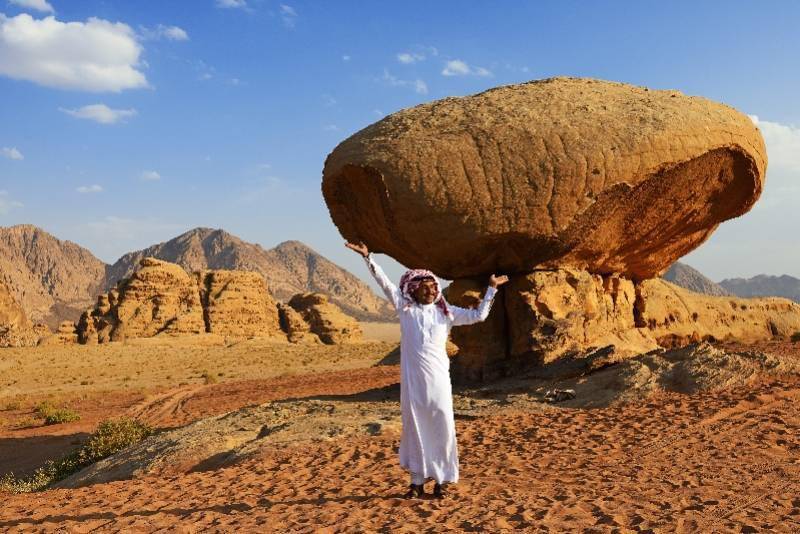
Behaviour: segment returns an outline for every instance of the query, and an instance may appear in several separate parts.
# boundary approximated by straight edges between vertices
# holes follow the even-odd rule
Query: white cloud
[[[403,64],[412,64],[421,61],[425,60],[425,56],[422,54],[413,53],[409,52],[403,52],[396,55],[398,61]]]
[[[761,132],[767,147],[769,161],[768,166],[769,170],[780,170],[793,172],[798,174],[797,179],[800,183],[800,128],[790,125],[786,125],[781,123],[761,120],[756,115],[750,115],[751,119]]]
[[[0,190],[0,215],[4,215],[7,214],[14,209],[21,208],[23,207],[23,204],[17,201],[12,200],[9,196],[7,191],[3,190]]]
[[[79,186],[76,190],[77,192],[82,194],[93,193],[98,193],[103,191],[103,187],[97,184],[86,186]]]
[[[352,56],[344,54],[346,55],[342,55],[342,61],[347,62],[351,60],[351,57]]]
[[[297,13],[293,7],[285,4],[280,4],[280,12],[282,20],[284,24],[287,28],[294,28],[297,16]]]
[[[157,181],[161,179],[160,175],[157,171],[151,170],[149,171],[143,171],[140,175],[140,179],[146,181]]]
[[[186,41],[190,39],[187,32],[181,28],[176,26],[168,26],[160,24],[153,29],[142,27],[140,29],[141,38],[151,40],[165,39],[175,41]]]
[[[381,80],[391,86],[400,87],[411,87],[419,94],[428,94],[428,89],[427,85],[422,79],[410,80],[406,80],[400,79],[390,73],[385,68]]]
[[[247,4],[245,0],[216,0],[216,6],[220,8],[246,8]]]
[[[85,22],[61,22],[50,16],[43,19],[35,19],[26,13],[10,18],[0,13],[0,74],[16,79],[29,81],[49,87],[96,92],[117,92],[127,89],[147,87],[148,83],[144,74],[139,69],[142,49],[132,29],[124,23],[113,23],[102,19],[90,18]]]
[[[339,129],[339,127],[337,125],[333,124],[329,124],[324,126],[323,125],[323,130],[326,131],[338,131]]]
[[[135,109],[114,109],[110,108],[104,104],[94,104],[75,109],[70,109],[58,108],[63,112],[76,118],[90,120],[103,124],[114,124],[124,120],[126,118],[135,116],[137,113]]]
[[[457,59],[455,60],[447,61],[444,68],[441,73],[443,76],[464,76],[468,75],[481,76],[491,76],[492,74],[490,71],[482,67],[471,66],[462,60]]]
[[[9,3],[15,5],[25,8],[31,9],[42,12],[47,13],[54,13],[54,8],[45,0],[9,0]]]
[[[1,147],[0,152],[5,157],[12,160],[23,160],[24,157],[20,151],[15,147]]]

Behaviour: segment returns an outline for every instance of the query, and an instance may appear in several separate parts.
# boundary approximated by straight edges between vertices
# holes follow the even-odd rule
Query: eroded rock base
[[[800,330],[800,304],[778,297],[750,299],[705,295],[689,291],[657,278],[637,283],[617,275],[603,276],[573,269],[559,269],[514,276],[498,295],[487,320],[477,325],[453,328],[450,339],[459,348],[451,362],[451,373],[455,382],[483,381],[510,374],[522,368],[547,364],[561,359],[603,353],[605,361],[616,361],[664,347],[675,348],[703,341],[738,341],[747,343],[787,337]],[[454,281],[446,290],[447,300],[457,305],[469,307],[477,304],[486,285],[484,280],[464,279]]]

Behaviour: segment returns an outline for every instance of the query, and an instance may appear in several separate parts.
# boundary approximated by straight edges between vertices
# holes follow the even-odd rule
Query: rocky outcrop
[[[206,328],[197,283],[179,266],[152,258],[146,258],[140,262],[141,268],[128,279],[121,282],[116,289],[109,292],[105,298],[99,298],[97,307],[92,311],[84,314],[79,321],[79,336],[83,343],[92,343],[91,337],[95,335],[98,342],[119,341],[128,338],[150,337],[160,334],[188,334],[205,332]]]
[[[14,298],[8,286],[0,279],[0,347],[20,347],[36,345],[39,338],[22,307],[17,302]]]
[[[694,292],[708,295],[725,296],[731,295],[731,293],[705,276],[695,269],[681,262],[675,262],[661,277],[666,281]]]
[[[78,343],[78,333],[76,324],[70,321],[63,321],[57,329],[55,333],[51,334],[48,330],[47,335],[41,337],[38,344],[41,346],[58,345],[70,345]]]
[[[787,299],[775,297],[758,298],[714,297],[694,293],[660,280],[646,280],[639,285],[636,311],[637,325],[662,346],[667,347],[681,346],[702,340],[738,341],[747,343],[777,338],[788,338],[794,333],[800,331],[800,305]]]
[[[637,283],[615,275],[605,277],[571,269],[561,269],[514,276],[500,291],[487,323],[452,329],[452,340],[460,348],[451,365],[454,379],[470,380],[491,378],[525,367],[538,366],[569,357],[580,357],[602,352],[617,361],[662,347],[673,348],[703,341],[740,341],[746,343],[788,337],[800,330],[800,304],[779,298],[745,299],[694,293],[660,279],[652,279]],[[453,283],[455,288],[470,287],[476,296],[480,283],[459,280]],[[460,293],[448,288],[447,298],[458,304],[450,295]]]
[[[319,336],[311,331],[311,326],[298,311],[286,304],[278,303],[278,310],[281,328],[286,333],[288,340],[292,343],[321,343]]]
[[[26,312],[32,323],[42,322],[52,329],[56,329],[62,320],[74,320],[85,309],[92,304],[95,295],[103,290],[106,265],[87,250],[72,242],[60,240],[41,229],[31,225],[19,225],[10,227],[0,227],[0,279],[5,281],[15,299]]]
[[[134,338],[167,335],[210,333],[230,338],[271,338],[298,343],[324,343],[335,344],[360,340],[361,332],[357,321],[343,313],[323,295],[313,293],[298,295],[290,301],[297,309],[274,302],[262,277],[256,272],[221,270],[204,270],[190,276],[179,265],[152,258],[146,258],[140,261],[140,269],[109,292],[98,297],[94,308],[83,313],[76,327],[77,340],[83,344],[95,344]],[[64,337],[69,334],[66,328],[58,333]]]
[[[301,315],[305,322],[309,324],[310,331],[318,336],[323,343],[330,344],[337,344],[358,341],[362,340],[362,333],[358,322],[345,314],[335,305],[328,301],[327,296],[319,293],[306,293],[296,295],[290,299],[288,304]]]
[[[143,250],[126,254],[109,268],[108,283],[110,288],[119,280],[129,277],[144,257],[152,257],[178,264],[190,273],[205,270],[221,270],[253,271],[262,275],[270,292],[275,299],[287,301],[295,294],[309,292],[319,292],[328,295],[331,302],[338,306],[346,313],[360,320],[382,321],[395,320],[393,309],[385,299],[379,297],[360,279],[322,256],[303,243],[296,241],[287,241],[267,250],[256,244],[246,242],[231,234],[220,229],[196,228],[168,241]]]
[[[285,335],[281,329],[276,304],[269,293],[263,277],[253,272],[222,270],[198,272],[197,277],[205,322],[205,330],[210,333],[236,337],[281,337]]]
[[[528,273],[534,268],[573,268],[601,274],[615,273],[636,281],[657,276],[675,261],[705,241],[721,222],[748,212],[761,193],[767,160],[763,139],[751,119],[731,108],[703,98],[592,79],[558,78],[496,88],[464,98],[448,98],[397,112],[347,138],[327,158],[323,173],[323,193],[333,221],[347,240],[365,242],[372,251],[387,253],[404,265],[425,266],[446,279],[470,278],[495,272]]]

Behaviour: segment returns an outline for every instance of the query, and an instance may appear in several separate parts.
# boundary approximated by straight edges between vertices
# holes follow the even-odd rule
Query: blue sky
[[[727,103],[757,119],[767,142],[770,161],[766,191],[752,213],[721,226],[710,241],[684,259],[714,279],[763,273],[800,275],[800,209],[800,48],[797,43],[800,2],[781,2],[477,2],[311,2],[255,0],[116,1],[0,0],[0,226],[29,222],[86,247],[107,263],[128,251],[168,239],[195,226],[220,227],[267,248],[287,239],[298,239],[362,277],[368,276],[359,259],[345,249],[321,199],[320,182],[324,157],[344,138],[395,110],[447,96],[469,94],[499,85],[559,75],[596,77],[703,96]],[[390,275],[399,276],[401,267],[385,259]]]

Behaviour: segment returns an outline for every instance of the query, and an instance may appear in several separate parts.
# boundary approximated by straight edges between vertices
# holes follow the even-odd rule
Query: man
[[[401,466],[412,474],[407,498],[424,496],[424,482],[431,477],[435,480],[433,496],[440,499],[446,496],[446,484],[458,482],[458,457],[452,401],[452,393],[446,344],[451,327],[481,322],[487,318],[497,287],[509,281],[507,276],[491,276],[484,298],[476,309],[465,309],[448,304],[442,296],[433,272],[419,269],[408,270],[401,278],[399,288],[392,283],[374,260],[366,245],[347,242],[346,246],[364,256],[371,273],[397,311],[401,326],[401,408],[402,430],[399,454]]]

